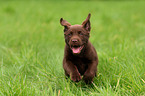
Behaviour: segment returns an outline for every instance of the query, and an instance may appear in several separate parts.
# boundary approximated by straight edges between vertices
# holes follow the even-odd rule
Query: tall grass
[[[48,96],[73,96],[71,95],[80,96],[90,95],[95,96],[120,96],[124,95],[145,96],[145,28],[145,22],[144,1],[134,2],[129,1],[123,2],[116,2],[112,1],[108,2],[94,1],[86,2],[88,1],[57,1],[59,2],[51,1],[0,1],[0,69],[0,95],[11,96],[28,95],[37,96],[35,95]],[[95,47],[98,53],[99,58],[98,73],[92,85],[87,85],[82,81],[78,83],[71,82],[71,79],[66,80],[64,74],[62,66],[63,53],[64,49],[63,27],[59,23],[59,19],[62,17],[72,24],[81,24],[83,20],[87,17],[88,13],[92,13],[91,22],[92,27],[90,40]]]

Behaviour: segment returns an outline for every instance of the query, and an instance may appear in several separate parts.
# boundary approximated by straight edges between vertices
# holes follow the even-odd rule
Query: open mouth
[[[71,47],[71,49],[74,55],[75,54],[79,54],[83,48],[85,46],[81,45],[83,46],[75,46]]]

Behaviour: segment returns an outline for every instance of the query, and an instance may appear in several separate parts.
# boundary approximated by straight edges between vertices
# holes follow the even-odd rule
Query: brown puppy
[[[78,82],[79,81],[82,79],[81,75],[83,75],[83,80],[87,83],[91,83],[93,82],[93,78],[96,76],[98,61],[98,57],[94,47],[93,46],[90,42],[89,40],[90,30],[91,29],[90,22],[90,18],[91,14],[88,14],[88,16],[84,22],[83,21],[82,25],[72,25],[62,18],[60,20],[61,25],[64,26],[64,35],[66,44],[65,47],[63,63],[63,67],[65,72],[65,75],[69,77],[70,76],[72,81]]]

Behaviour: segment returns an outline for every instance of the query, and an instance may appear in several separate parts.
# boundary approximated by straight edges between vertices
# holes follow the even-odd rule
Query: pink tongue
[[[73,53],[80,53],[80,48],[79,47],[77,48],[72,48]]]

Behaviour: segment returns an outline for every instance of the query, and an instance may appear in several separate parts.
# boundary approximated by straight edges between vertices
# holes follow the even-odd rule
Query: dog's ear
[[[63,27],[64,25],[64,32],[68,30],[69,26],[70,26],[72,25],[65,20],[64,21],[62,17],[60,20],[60,23]]]
[[[84,28],[88,31],[92,30],[91,29],[91,27],[90,20],[91,14],[89,13],[87,18],[86,19],[82,24],[83,28]]]

